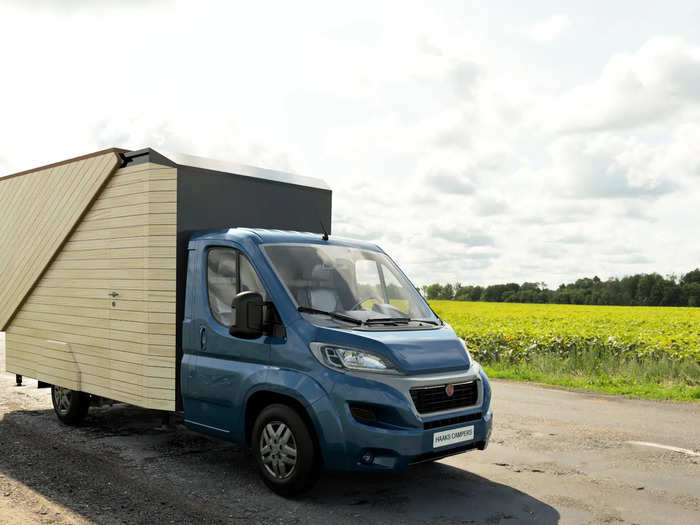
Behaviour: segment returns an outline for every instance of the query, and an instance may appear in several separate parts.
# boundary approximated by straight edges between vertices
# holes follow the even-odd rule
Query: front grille
[[[444,427],[466,422],[473,421],[481,419],[482,415],[480,411],[476,413],[462,416],[457,416],[449,418],[426,422],[424,424],[424,429],[428,430],[436,428]]]
[[[478,401],[478,390],[476,381],[471,381],[465,383],[453,384],[454,392],[452,396],[448,396],[446,392],[447,384],[425,387],[416,387],[410,389],[410,393],[415,406],[417,410],[420,414],[424,414],[459,408],[472,406]]]

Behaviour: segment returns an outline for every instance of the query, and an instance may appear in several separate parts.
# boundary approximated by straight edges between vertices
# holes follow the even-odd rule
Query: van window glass
[[[382,274],[384,278],[388,300],[387,302],[407,315],[409,314],[409,296],[406,289],[401,284],[396,276],[391,269],[384,265],[381,265]]]
[[[364,322],[370,321],[381,322],[410,318],[410,322],[426,321],[437,326],[439,321],[425,300],[391,260],[382,252],[343,245],[289,243],[289,244],[264,244],[263,249],[280,279],[284,284],[297,306],[328,312],[339,313]]]
[[[358,259],[355,263],[358,302],[360,302],[359,306],[365,309],[371,309],[375,303],[384,303],[382,293],[382,289],[378,266],[374,260],[364,259]]]
[[[238,252],[230,248],[212,248],[208,251],[207,260],[207,284],[209,304],[212,315],[217,321],[226,327],[230,327],[233,321],[233,316],[231,307],[233,299],[239,289],[237,262]]]
[[[264,301],[267,301],[267,293],[256,272],[247,258],[247,257],[241,254],[240,257],[240,279],[241,287],[240,291],[252,291],[260,293]]]

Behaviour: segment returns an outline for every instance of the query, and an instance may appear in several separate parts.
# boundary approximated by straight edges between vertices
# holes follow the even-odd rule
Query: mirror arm
[[[277,338],[286,339],[286,329],[281,319],[273,301],[263,301],[263,308],[268,308],[272,319],[268,322],[263,322],[263,328],[264,332],[273,337]]]

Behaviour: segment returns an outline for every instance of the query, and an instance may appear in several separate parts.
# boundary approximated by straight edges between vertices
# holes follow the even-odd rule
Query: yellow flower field
[[[700,308],[599,306],[442,301],[430,301],[431,306],[466,342],[473,356],[496,377],[519,379],[639,396],[670,399],[700,399]]]
[[[471,344],[473,349],[480,354],[501,354],[505,351],[526,355],[529,349],[560,354],[595,346],[607,349],[617,355],[630,353],[642,355],[665,354],[675,358],[693,357],[700,361],[700,308],[599,306],[501,303],[446,301],[431,301],[432,308],[454,328],[458,335]]]

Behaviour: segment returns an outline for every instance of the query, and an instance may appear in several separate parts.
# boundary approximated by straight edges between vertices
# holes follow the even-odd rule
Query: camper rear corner
[[[0,233],[0,330],[6,331],[6,370],[54,386],[54,404],[62,402],[60,396],[75,392],[98,396],[146,408],[172,411],[182,409],[179,370],[182,353],[180,330],[184,314],[187,246],[192,233],[235,226],[310,231],[331,226],[331,191],[323,181],[292,174],[178,154],[162,154],[150,149],[127,151],[114,148],[0,178],[0,208],[4,213]]]
[[[111,149],[0,179],[0,208],[5,212],[0,231],[0,329],[6,332],[6,371],[54,385],[153,409],[174,410],[176,405],[175,323],[176,297],[176,168],[149,162],[123,166],[122,151]]]

